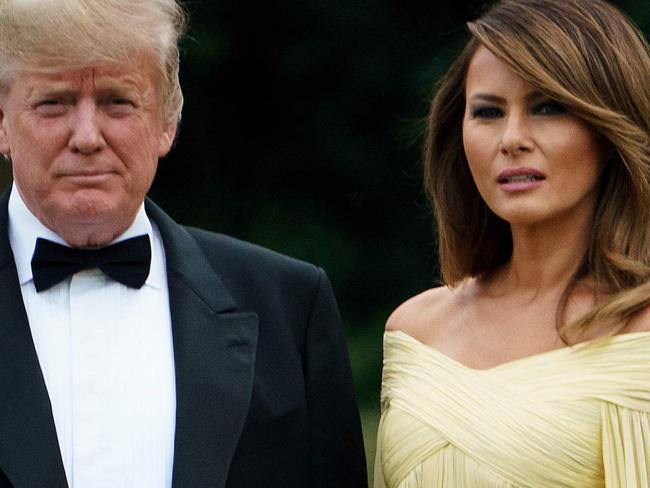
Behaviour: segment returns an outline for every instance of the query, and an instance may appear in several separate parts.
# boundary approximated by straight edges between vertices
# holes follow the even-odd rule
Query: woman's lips
[[[520,192],[534,189],[539,187],[545,179],[545,175],[541,172],[532,168],[510,168],[499,173],[497,180],[498,186],[503,190],[507,192]]]

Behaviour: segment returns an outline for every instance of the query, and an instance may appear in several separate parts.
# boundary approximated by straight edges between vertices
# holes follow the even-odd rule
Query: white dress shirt
[[[35,290],[30,263],[37,238],[41,237],[63,244],[64,240],[42,224],[28,209],[14,186],[9,199],[9,237],[17,268],[19,281],[33,339],[49,395],[61,453],[70,488],[154,488],[171,487],[176,406],[173,350],[165,258],[161,237],[148,218],[142,205],[131,227],[114,242],[148,233],[152,246],[151,271],[142,289],[132,289],[113,281],[98,270],[83,271],[40,293]]]

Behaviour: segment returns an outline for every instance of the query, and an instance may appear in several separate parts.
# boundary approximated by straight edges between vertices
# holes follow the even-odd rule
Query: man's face
[[[176,122],[162,113],[157,80],[152,67],[143,57],[126,64],[102,64],[86,68],[46,74],[26,71],[17,72],[6,95],[0,101],[0,152],[11,155],[15,183],[25,203],[39,220],[74,246],[98,246],[109,242],[123,232],[132,222],[153,180],[159,159],[169,151],[175,134]]]

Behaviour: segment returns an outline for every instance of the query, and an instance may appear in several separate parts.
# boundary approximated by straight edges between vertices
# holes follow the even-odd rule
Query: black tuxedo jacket
[[[339,316],[328,280],[321,269],[228,237],[178,225],[150,201],[146,202],[147,213],[160,229],[166,254],[176,376],[177,403],[173,479],[173,488],[282,488],[298,487],[339,488],[367,486],[361,431]],[[16,269],[7,234],[7,192],[0,201],[0,488],[63,488],[67,486],[48,395],[35,350],[19,286]]]

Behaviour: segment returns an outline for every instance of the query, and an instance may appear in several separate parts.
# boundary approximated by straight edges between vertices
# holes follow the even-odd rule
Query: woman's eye
[[[490,119],[494,119],[503,116],[503,112],[500,108],[491,106],[487,106],[485,107],[476,107],[471,110],[471,117],[473,118]]]
[[[544,102],[539,104],[534,107],[533,112],[540,115],[557,115],[562,114],[566,112],[566,108],[562,105],[557,102],[548,101],[550,102]]]

